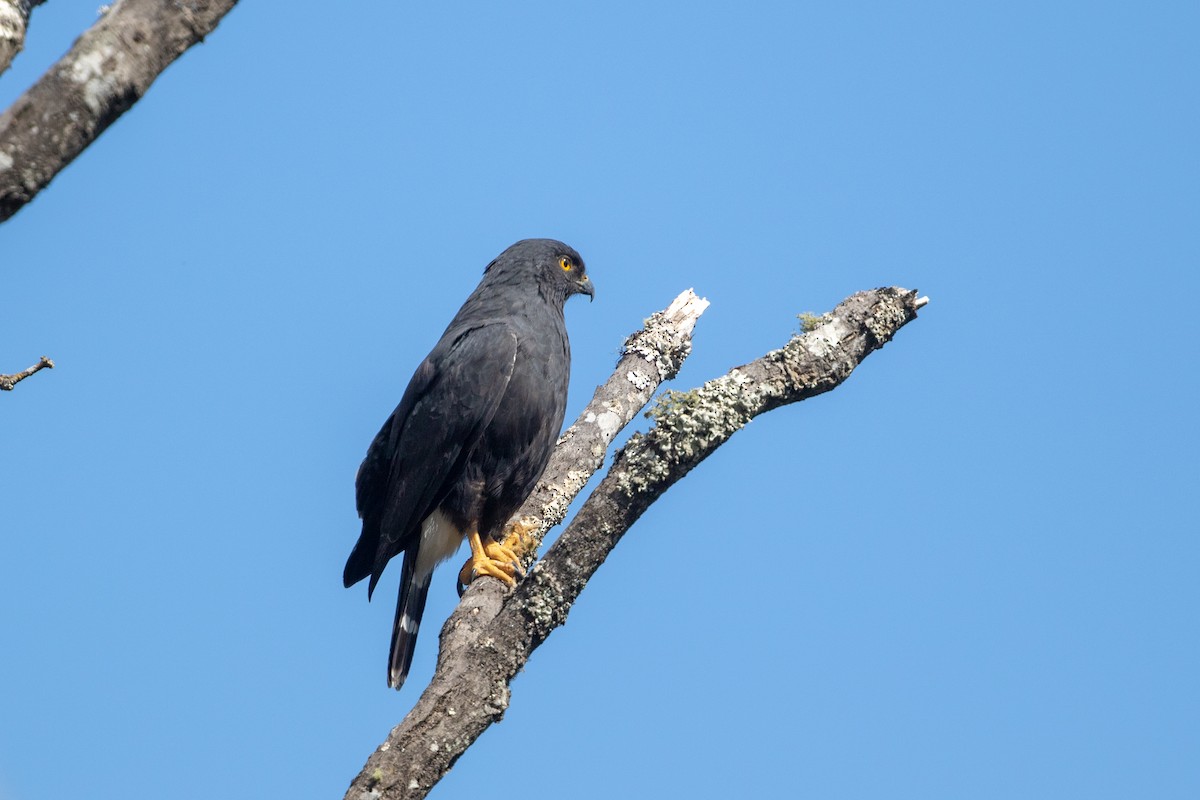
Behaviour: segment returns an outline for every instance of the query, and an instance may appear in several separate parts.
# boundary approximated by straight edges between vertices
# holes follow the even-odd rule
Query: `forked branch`
[[[769,410],[831,390],[843,382],[864,358],[887,343],[927,300],[900,288],[883,288],[854,295],[817,320],[808,332],[793,337],[785,346],[688,392],[668,392],[650,413],[656,424],[645,434],[635,434],[616,456],[608,473],[552,547],[511,593],[493,578],[474,581],[443,628],[436,674],[412,710],[372,755],[347,792],[347,800],[422,798],[488,726],[501,719],[510,701],[509,683],[547,636],[565,621],[573,601],[627,530],[659,496],[754,417]],[[561,520],[563,511],[601,461],[606,446],[662,381],[673,375],[690,347],[691,323],[676,336],[647,335],[670,309],[648,320],[646,330],[630,338],[616,373],[598,392],[588,409],[563,437],[544,482],[517,517],[536,518],[542,531]],[[706,302],[697,300],[691,303],[697,317]],[[637,370],[629,370],[629,358],[641,359]],[[616,386],[619,403],[605,392]]]

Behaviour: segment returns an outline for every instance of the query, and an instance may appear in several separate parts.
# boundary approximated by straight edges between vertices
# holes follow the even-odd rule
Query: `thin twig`
[[[50,369],[54,368],[55,364],[50,358],[43,355],[38,363],[18,373],[10,375],[0,375],[0,390],[7,391],[11,391],[17,383],[45,368]]]

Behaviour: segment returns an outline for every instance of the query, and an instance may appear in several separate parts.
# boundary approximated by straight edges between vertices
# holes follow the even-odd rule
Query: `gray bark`
[[[20,372],[8,375],[0,375],[0,391],[10,391],[14,388],[16,384],[43,369],[55,367],[54,362],[46,356],[42,356],[38,363]]]
[[[235,5],[237,0],[193,0],[189,2],[154,0],[119,0],[72,46],[71,50],[0,116],[0,222],[8,219],[28,202],[123,113],[141,98],[162,71],[194,44],[201,41]]]
[[[573,601],[627,530],[660,495],[756,415],[831,390],[844,381],[866,356],[883,346],[928,301],[900,288],[883,288],[854,295],[815,322],[811,331],[793,337],[785,346],[688,392],[668,392],[650,413],[656,424],[645,434],[635,434],[615,457],[607,475],[553,546],[510,593],[494,578],[475,581],[443,628],[435,677],[406,717],[371,756],[348,790],[346,800],[422,798],[489,725],[500,720],[510,701],[509,684],[533,652],[566,619]],[[632,420],[638,395],[629,389],[650,380],[647,398],[660,381],[674,374],[690,343],[690,325],[683,346],[658,352],[654,336],[632,337],[613,377],[597,393],[597,399],[611,387],[622,399],[617,417],[600,426],[600,414],[612,408],[611,398],[597,406],[596,399],[562,439],[539,502],[532,500],[517,516],[537,517],[552,505],[555,519],[600,463],[599,442],[610,442],[616,431],[581,445],[577,440]],[[636,376],[626,367],[632,344],[646,348],[637,354],[644,365]],[[655,354],[663,351],[662,367],[647,368],[658,360]]]
[[[30,14],[32,7],[42,4],[43,0],[0,0],[0,74],[7,70],[13,59],[23,48]]]

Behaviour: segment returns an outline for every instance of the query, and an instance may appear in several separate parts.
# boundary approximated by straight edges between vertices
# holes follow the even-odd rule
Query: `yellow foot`
[[[501,546],[511,551],[518,556],[518,563],[522,563],[525,556],[536,548],[537,543],[532,534],[541,527],[535,518],[522,518],[508,527],[508,534]]]
[[[460,596],[470,582],[481,576],[489,576],[497,579],[511,587],[516,585],[516,576],[524,574],[519,557],[510,546],[489,539],[485,545],[476,531],[467,536],[472,555],[460,571],[458,579]]]

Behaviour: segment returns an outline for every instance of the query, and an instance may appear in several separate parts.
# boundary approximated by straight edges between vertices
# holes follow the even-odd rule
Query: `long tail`
[[[388,686],[399,691],[405,680],[412,662],[416,642],[429,588],[431,573],[419,578],[415,575],[416,552],[414,548],[405,553],[391,641],[388,674]]]

